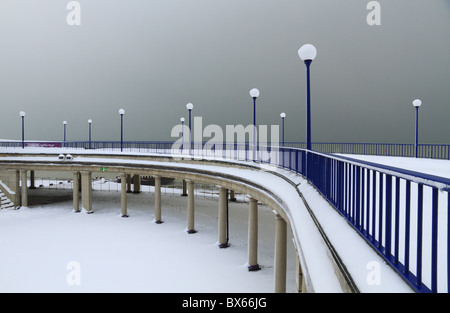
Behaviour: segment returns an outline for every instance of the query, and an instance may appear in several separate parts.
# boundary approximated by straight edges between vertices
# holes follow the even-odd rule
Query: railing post
[[[416,260],[417,258],[416,265],[417,268],[416,273],[416,286],[420,287],[422,280],[422,242],[423,220],[423,184],[419,183],[418,186],[418,193],[417,216],[417,245]]]
[[[405,204],[405,244],[404,253],[405,257],[404,266],[404,273],[407,274],[409,273],[409,269],[410,249],[410,220],[411,198],[411,181],[407,180],[406,183],[406,190],[405,195],[406,199]]]
[[[385,202],[386,217],[385,220],[385,254],[388,258],[391,254],[391,250],[392,242],[391,240],[392,236],[392,201],[392,176],[390,175],[385,175],[386,179],[386,186],[385,195],[386,193]]]
[[[431,292],[436,293],[437,291],[437,281],[438,277],[437,273],[438,267],[438,200],[439,192],[437,188],[433,187],[432,192],[432,213],[431,224],[432,222],[431,229]]]

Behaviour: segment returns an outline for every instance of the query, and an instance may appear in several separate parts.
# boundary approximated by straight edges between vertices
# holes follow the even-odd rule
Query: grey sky
[[[19,110],[26,111],[26,139],[62,140],[63,119],[68,121],[68,140],[87,140],[89,117],[93,120],[93,140],[120,140],[120,120],[118,109],[125,108],[125,140],[171,140],[170,131],[183,115],[187,119],[186,102],[194,103],[194,115],[203,117],[203,125],[252,124],[252,101],[248,92],[254,86],[262,92],[257,103],[257,123],[267,125],[280,123],[279,113],[286,112],[286,140],[305,141],[305,84],[306,68],[296,53],[302,44],[311,43],[317,47],[318,53],[311,67],[312,83],[312,140],[335,142],[391,142],[412,143],[414,139],[414,110],[411,103],[416,97],[422,100],[420,111],[420,141],[430,143],[450,143],[450,0],[381,0],[381,26],[369,26],[366,22],[368,0],[83,0],[79,0],[81,7],[81,26],[69,26],[66,22],[68,0],[0,0],[0,99],[1,109],[0,138],[21,139]]]

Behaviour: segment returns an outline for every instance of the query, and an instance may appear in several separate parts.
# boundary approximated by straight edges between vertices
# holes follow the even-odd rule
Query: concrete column
[[[163,223],[162,219],[161,218],[161,177],[159,176],[154,176],[155,182],[155,223],[159,224]]]
[[[20,170],[21,180],[21,206],[24,207],[28,207],[28,203],[27,186],[27,171],[25,170]]]
[[[182,195],[180,196],[187,196],[187,191],[186,180],[183,179],[182,182]]]
[[[298,250],[296,250],[296,280],[297,292],[302,293],[302,292],[306,292],[306,288],[304,278],[302,269],[300,261],[298,254]]]
[[[286,293],[286,278],[287,256],[287,224],[280,215],[276,212],[276,223],[275,246],[275,263],[274,267],[275,281],[275,293]]]
[[[234,190],[230,190],[230,197],[229,195],[230,201],[231,201],[235,202],[236,200],[235,196],[235,192]]]
[[[36,189],[35,184],[35,172],[34,170],[30,170],[30,184],[29,189]]]
[[[135,174],[133,177],[133,193],[140,193],[140,175]]]
[[[187,220],[188,224],[187,231],[190,235],[191,234],[198,232],[195,230],[194,223],[194,182],[190,180],[187,182],[188,188],[188,203],[187,216]]]
[[[120,174],[121,180],[121,217],[128,217],[127,212],[127,181],[126,183],[127,178],[127,174],[123,173]]]
[[[129,174],[126,175],[127,187],[127,191],[125,192],[130,193],[132,192],[131,189],[131,175]]]
[[[228,224],[227,215],[227,189],[220,186],[219,191],[219,201],[218,224],[218,237],[219,247],[221,248],[225,248],[229,247],[228,241],[227,238],[227,222]]]
[[[77,172],[73,172],[73,211],[77,213],[81,212],[80,211],[79,206],[79,193],[80,189],[79,173]]]
[[[15,206],[18,207],[20,207],[21,202],[20,189],[20,174],[19,170],[12,170],[14,171],[11,177],[13,181],[12,184],[14,187],[13,191],[15,192],[14,201],[13,201]]]
[[[81,182],[82,188],[81,192],[82,204],[82,208],[89,214],[93,213],[92,206],[92,173],[90,172],[85,171],[81,172]]]
[[[258,249],[258,216],[257,199],[250,197],[249,206],[248,234],[248,271],[255,271],[260,270],[260,266],[259,266],[257,261]]]

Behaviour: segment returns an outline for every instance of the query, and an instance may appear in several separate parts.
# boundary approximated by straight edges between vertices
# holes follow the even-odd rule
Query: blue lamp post
[[[282,120],[282,146],[284,146],[285,139],[285,135],[284,131],[285,119],[286,115],[283,111],[280,115],[280,116]]]
[[[317,50],[313,45],[309,44],[304,44],[298,51],[299,56],[304,62],[306,66],[307,70],[307,127],[306,134],[307,150],[311,150],[311,107],[310,84],[310,66],[317,54]]]
[[[256,99],[259,97],[260,93],[258,89],[256,88],[254,88],[249,91],[250,95],[253,99],[253,149],[252,147],[253,155],[253,161],[257,160],[256,159],[255,156],[256,158]]]
[[[25,145],[24,142],[24,121],[25,113],[24,111],[20,111],[19,115],[21,116],[22,124],[22,147],[23,149]]]
[[[415,158],[419,157],[418,156],[418,115],[419,110],[418,110],[422,103],[420,99],[415,99],[412,103],[416,110],[416,115],[415,132]]]
[[[65,144],[66,141],[66,131],[67,121],[63,121],[63,140]]]
[[[192,103],[188,103],[187,105],[186,103],[186,108],[188,109],[189,113],[189,154],[192,155],[192,143],[191,139],[192,139],[191,119],[191,112],[193,108],[193,104]]]
[[[121,117],[121,153],[123,150],[123,116],[125,112],[125,110],[123,109],[119,109],[119,113]]]
[[[92,120],[90,119],[88,120],[89,130],[89,149],[91,149],[91,128]]]
[[[181,151],[183,151],[184,145],[184,121],[185,121],[184,117],[181,117],[180,119],[182,127],[182,142]]]
[[[280,115],[280,116],[282,120],[282,136],[281,151],[282,165],[284,168],[284,149],[285,135],[284,131],[285,119],[286,115],[283,111]]]

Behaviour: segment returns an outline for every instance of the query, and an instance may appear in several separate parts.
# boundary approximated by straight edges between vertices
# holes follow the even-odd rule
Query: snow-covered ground
[[[422,173],[448,178],[450,178],[450,160],[429,159],[421,158],[403,157],[381,156],[366,155],[346,154],[335,154],[340,155],[347,157],[361,160],[391,166]]]
[[[230,202],[230,248],[220,250],[217,245],[217,221],[218,201],[198,196],[195,200],[196,210],[195,221],[198,234],[186,234],[186,214],[187,198],[168,194],[162,196],[164,224],[154,224],[153,193],[130,194],[127,198],[129,218],[120,218],[120,193],[112,191],[93,191],[94,214],[72,213],[72,190],[39,188],[29,191],[31,205],[27,208],[0,211],[0,292],[242,292],[274,292],[273,264],[275,221],[272,211],[263,205],[259,205],[259,260],[262,270],[255,272],[248,272],[246,265],[247,258],[248,204]],[[287,292],[295,292],[295,253],[290,238],[288,244],[288,257]],[[53,204],[36,204],[44,201],[51,196]]]

